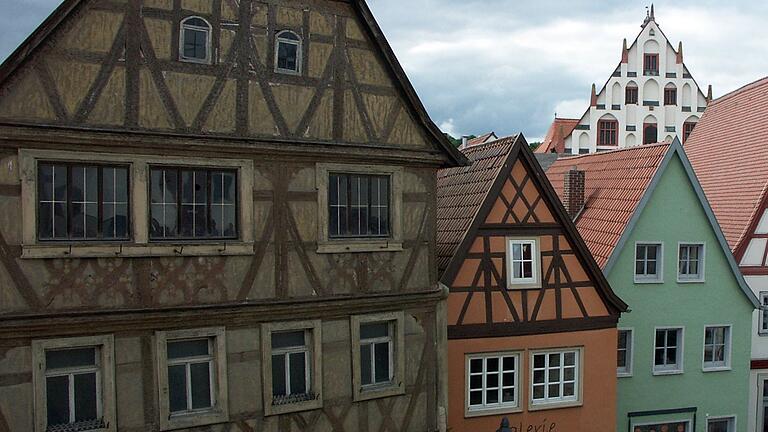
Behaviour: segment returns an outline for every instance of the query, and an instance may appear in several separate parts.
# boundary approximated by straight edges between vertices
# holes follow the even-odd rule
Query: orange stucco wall
[[[509,417],[512,432],[609,432],[615,428],[616,398],[616,353],[617,329],[612,328],[599,330],[513,337],[448,340],[449,396],[448,427],[450,432],[496,432],[503,416]],[[465,418],[465,385],[466,381],[465,354],[501,351],[517,351],[521,353],[521,366],[519,378],[521,412]],[[582,405],[577,407],[529,411],[530,365],[530,352],[536,349],[583,347],[583,355],[581,367],[582,379]]]

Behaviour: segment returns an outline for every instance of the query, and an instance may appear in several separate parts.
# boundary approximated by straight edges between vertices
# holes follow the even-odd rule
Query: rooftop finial
[[[650,9],[650,16],[651,20],[655,20],[654,7],[653,3],[652,2]]]
[[[644,21],[641,27],[645,27],[649,22],[654,21],[655,21],[655,17],[654,6],[655,5],[651,4],[650,7],[646,6],[646,16]]]
[[[678,64],[682,64],[683,62],[683,46],[682,41],[679,41],[678,49],[677,52],[676,61]]]
[[[712,90],[712,86],[711,83],[708,87],[708,90],[706,98],[707,102],[707,103],[711,103],[712,99],[713,100]]]
[[[597,104],[597,97],[596,90],[596,86],[593,82],[591,90],[591,106],[596,106]]]
[[[627,40],[625,37],[623,40],[622,54],[622,58],[621,62],[624,63],[628,63],[628,57],[629,55],[627,45]]]

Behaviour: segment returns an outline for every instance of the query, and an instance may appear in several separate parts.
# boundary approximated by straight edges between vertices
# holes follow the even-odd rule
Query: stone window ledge
[[[69,258],[104,258],[109,257],[113,258],[132,257],[163,257],[212,256],[227,256],[254,255],[254,245],[250,242],[236,242],[194,243],[118,244],[48,244],[22,245],[22,259]]]

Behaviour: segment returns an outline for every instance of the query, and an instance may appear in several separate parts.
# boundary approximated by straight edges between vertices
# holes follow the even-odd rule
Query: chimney
[[[461,138],[461,144],[460,148],[463,149],[467,147],[468,143],[468,137],[467,135],[463,135]]]
[[[594,83],[592,84],[591,93],[591,106],[593,107],[597,105],[597,100],[596,87]]]
[[[621,63],[624,64],[628,63],[628,58],[629,54],[627,46],[627,41],[625,37],[623,40],[622,56]]]
[[[583,208],[585,200],[585,172],[574,166],[565,174],[564,183],[564,189],[563,202],[567,212],[571,219],[575,219],[578,214]]]
[[[682,41],[679,41],[678,49],[677,53],[676,62],[678,64],[683,64],[683,48]]]

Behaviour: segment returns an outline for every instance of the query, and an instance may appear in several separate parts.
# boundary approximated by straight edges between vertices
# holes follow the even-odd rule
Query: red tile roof
[[[669,143],[640,146],[580,156],[560,158],[547,170],[547,175],[559,197],[563,199],[564,176],[573,166],[585,172],[585,205],[576,221],[576,226],[599,266],[604,267],[619,240],[670,146]]]
[[[442,169],[437,172],[437,252],[438,266],[440,273],[444,271],[466,233],[518,137],[515,135],[484,144],[466,148],[462,150],[466,157],[472,162],[472,166]]]
[[[482,135],[475,138],[469,139],[467,142],[467,147],[476,145],[483,144],[492,139],[497,139],[496,133],[492,131],[490,132]]]
[[[555,118],[540,146],[535,151],[535,153],[547,153],[552,152],[553,148],[556,153],[565,153],[565,140],[571,133],[579,122],[579,119]]]
[[[768,76],[743,87],[710,103],[691,135],[685,142],[684,147],[710,204],[720,224],[731,250],[735,250],[745,235],[747,229],[764,197],[768,181],[768,82]]]

